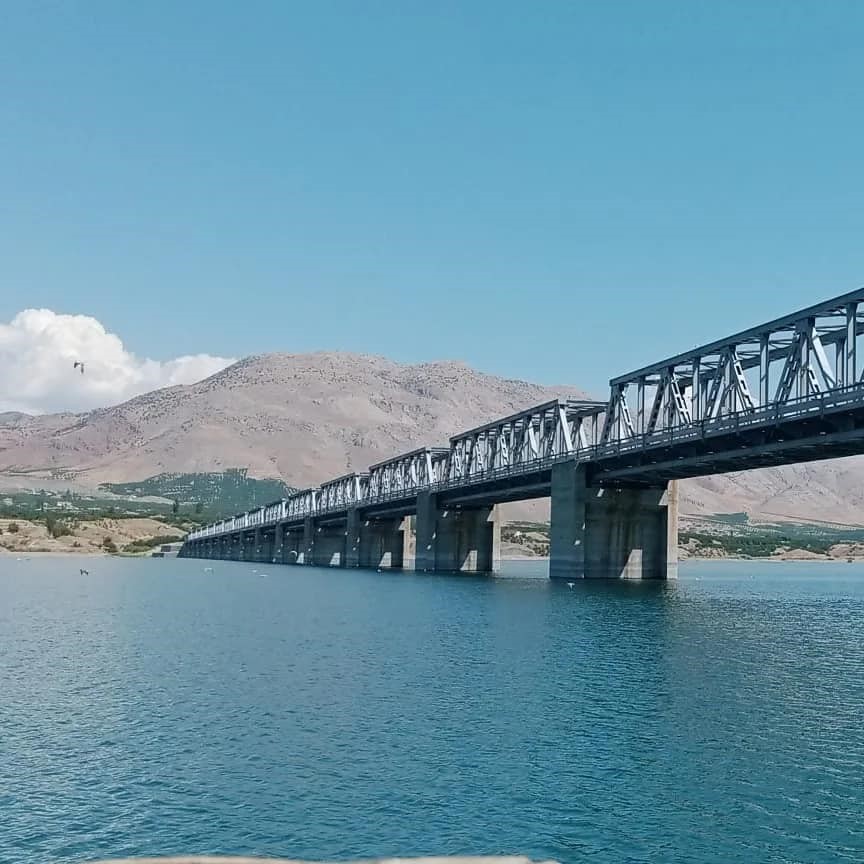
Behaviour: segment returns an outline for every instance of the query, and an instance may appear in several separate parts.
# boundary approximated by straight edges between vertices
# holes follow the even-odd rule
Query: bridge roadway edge
[[[263,563],[415,570],[424,573],[494,573],[500,570],[501,524],[499,505],[487,502],[452,504],[444,494],[422,489],[409,509],[415,513],[403,516],[392,512],[377,517],[356,506],[324,517],[307,517],[299,523],[283,523],[237,532],[224,538],[206,538],[190,544],[184,556]],[[550,577],[554,579],[602,578],[615,579],[664,579],[677,577],[678,488],[675,480],[650,486],[602,487],[589,465],[570,459],[552,466],[550,474],[551,518],[550,527]]]
[[[864,287],[612,378],[608,400],[554,399],[456,434],[446,447],[421,447],[370,466],[365,473],[350,473],[189,533],[180,556],[357,566],[413,566],[423,572],[495,569],[500,553],[498,504],[552,495],[551,574],[554,578],[668,578],[677,572],[678,479],[864,454]],[[405,520],[413,516],[416,538]]]

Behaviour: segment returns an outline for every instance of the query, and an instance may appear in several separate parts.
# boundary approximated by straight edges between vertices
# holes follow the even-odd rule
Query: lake
[[[0,558],[0,862],[81,862],[101,857],[188,852],[266,854],[321,859],[430,853],[519,853],[566,862],[835,862],[864,860],[864,566],[845,564],[702,562],[681,564],[680,580],[666,584],[550,583],[533,562],[510,564],[502,578],[453,577],[165,559]]]

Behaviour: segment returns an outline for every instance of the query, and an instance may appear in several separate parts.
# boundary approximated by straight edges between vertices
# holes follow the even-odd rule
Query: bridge
[[[550,496],[550,577],[667,578],[677,573],[677,479],[864,453],[864,388],[856,345],[864,329],[863,288],[612,379],[607,401],[557,399],[453,436],[447,446],[420,448],[374,465],[364,473],[353,473],[190,533],[181,552],[182,556],[283,563],[394,568],[410,567],[427,572],[491,572],[498,568],[500,539],[499,503]]]

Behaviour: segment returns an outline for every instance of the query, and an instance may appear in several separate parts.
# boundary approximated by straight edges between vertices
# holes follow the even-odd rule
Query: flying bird
[[[75,361],[73,364],[73,369],[77,369],[80,368],[80,372],[83,376],[84,372],[84,362],[79,361]]]

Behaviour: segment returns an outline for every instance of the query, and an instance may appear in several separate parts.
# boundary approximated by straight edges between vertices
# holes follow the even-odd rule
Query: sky
[[[151,387],[194,380],[242,356],[271,351],[341,350],[385,355],[402,362],[457,358],[489,373],[604,392],[608,378],[864,284],[864,2],[753,2],[424,2],[290,2],[5,0],[0,6],[0,366],[0,410],[75,410],[109,404]],[[84,377],[71,367],[78,358],[87,362]]]

